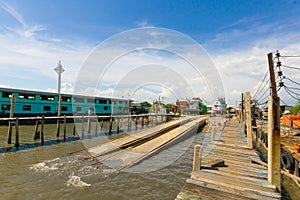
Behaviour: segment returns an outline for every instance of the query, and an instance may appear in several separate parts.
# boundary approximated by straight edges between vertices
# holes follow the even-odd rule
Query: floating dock
[[[194,162],[193,171],[175,200],[200,199],[264,199],[281,199],[281,194],[276,191],[276,187],[269,184],[267,167],[256,163],[261,160],[255,150],[249,149],[247,145],[247,138],[242,132],[236,120],[231,120],[229,124],[224,129],[221,135],[215,141],[210,151],[201,159],[195,163],[195,155],[194,158]],[[200,151],[201,156],[201,145],[195,145],[195,152]],[[203,146],[206,144],[200,144]]]

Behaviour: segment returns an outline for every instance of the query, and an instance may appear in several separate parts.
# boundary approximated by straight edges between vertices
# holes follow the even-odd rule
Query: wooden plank
[[[211,173],[206,172],[208,171],[201,172],[192,172],[191,174],[191,178],[195,180],[200,180],[204,181],[205,180],[209,180],[209,183],[217,183],[220,185],[229,184],[230,182],[230,185],[235,186],[242,188],[246,188],[249,189],[266,191],[271,192],[275,192],[275,188],[268,184],[260,185],[258,183],[252,182],[248,180],[239,179],[235,179],[222,175],[218,175]]]
[[[201,187],[213,189],[217,190],[221,192],[224,192],[236,195],[236,194],[240,194],[241,197],[244,197],[252,199],[261,200],[271,200],[280,199],[281,197],[281,195],[274,193],[257,190],[252,190],[245,188],[243,188],[226,183],[221,184],[211,183],[211,181],[209,180],[201,180],[187,179],[187,181],[185,182],[197,185]]]

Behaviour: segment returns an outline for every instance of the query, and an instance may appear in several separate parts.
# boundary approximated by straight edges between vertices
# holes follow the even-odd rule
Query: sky
[[[234,105],[239,101],[243,92],[249,91],[254,95],[268,69],[267,54],[279,50],[282,55],[300,55],[300,0],[279,0],[225,1],[221,0],[181,1],[154,0],[148,1],[119,1],[53,0],[0,0],[0,70],[0,86],[15,88],[46,91],[57,91],[57,75],[54,69],[60,59],[65,70],[62,76],[62,93],[76,93],[79,80],[93,54],[104,44],[133,29],[142,28],[155,28],[173,31],[188,37],[202,47],[201,55],[207,54],[206,59],[213,62],[217,72],[214,79],[200,69],[202,75],[197,78],[185,59],[190,54],[197,52],[187,45],[181,50],[175,50],[171,56],[161,51],[168,47],[169,39],[144,41],[147,47],[157,46],[156,42],[160,44],[159,48],[164,48],[154,55],[154,51],[131,52],[121,57],[107,70],[97,71],[106,75],[96,74],[94,85],[97,91],[93,90],[94,94],[104,96],[114,96],[122,98],[132,98],[138,101],[146,100],[153,101],[161,97],[173,104],[175,98],[196,96],[211,101],[208,94],[214,90],[211,85],[220,79],[227,103]],[[159,66],[166,71],[159,76],[165,81],[160,83],[157,79],[142,78],[140,69],[146,69],[147,73],[159,77],[154,72]],[[297,70],[285,68],[282,72],[293,80],[300,82],[300,75]],[[128,84],[135,76],[145,80],[140,82],[131,91],[124,89],[126,79]],[[283,64],[300,68],[300,58],[282,59]],[[284,91],[280,91],[278,96],[288,104],[295,104],[296,100],[292,98]],[[102,59],[108,58],[115,49],[107,48]],[[115,43],[114,47],[120,50],[127,41],[123,38],[122,43]],[[190,93],[184,93],[181,88],[187,88]],[[174,79],[167,83],[167,79]]]

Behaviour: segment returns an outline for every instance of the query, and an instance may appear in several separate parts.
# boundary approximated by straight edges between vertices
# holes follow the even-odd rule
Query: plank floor
[[[222,133],[214,143],[212,147],[204,154],[201,165],[202,167],[200,171],[191,172],[191,177],[187,179],[185,184],[176,198],[176,200],[199,199],[277,199],[281,199],[281,194],[275,190],[275,186],[268,185],[267,176],[267,168],[265,167],[251,162],[252,159],[260,159],[256,151],[247,148],[247,138],[242,132],[237,120],[231,120],[230,122],[225,128]],[[225,165],[220,167],[208,167],[208,163],[218,159],[225,160]],[[200,144],[204,147],[205,147],[205,144]]]

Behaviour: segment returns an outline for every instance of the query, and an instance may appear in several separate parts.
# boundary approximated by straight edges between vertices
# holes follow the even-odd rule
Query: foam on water
[[[90,184],[89,184],[81,180],[82,179],[78,176],[76,176],[73,174],[69,176],[69,180],[67,182],[67,186],[82,187],[88,187],[92,185]]]
[[[30,167],[31,170],[33,170],[38,173],[45,173],[51,171],[57,170],[64,165],[62,164],[64,163],[62,163],[60,158],[54,158],[56,159],[48,160],[47,160],[43,162],[35,164]]]

